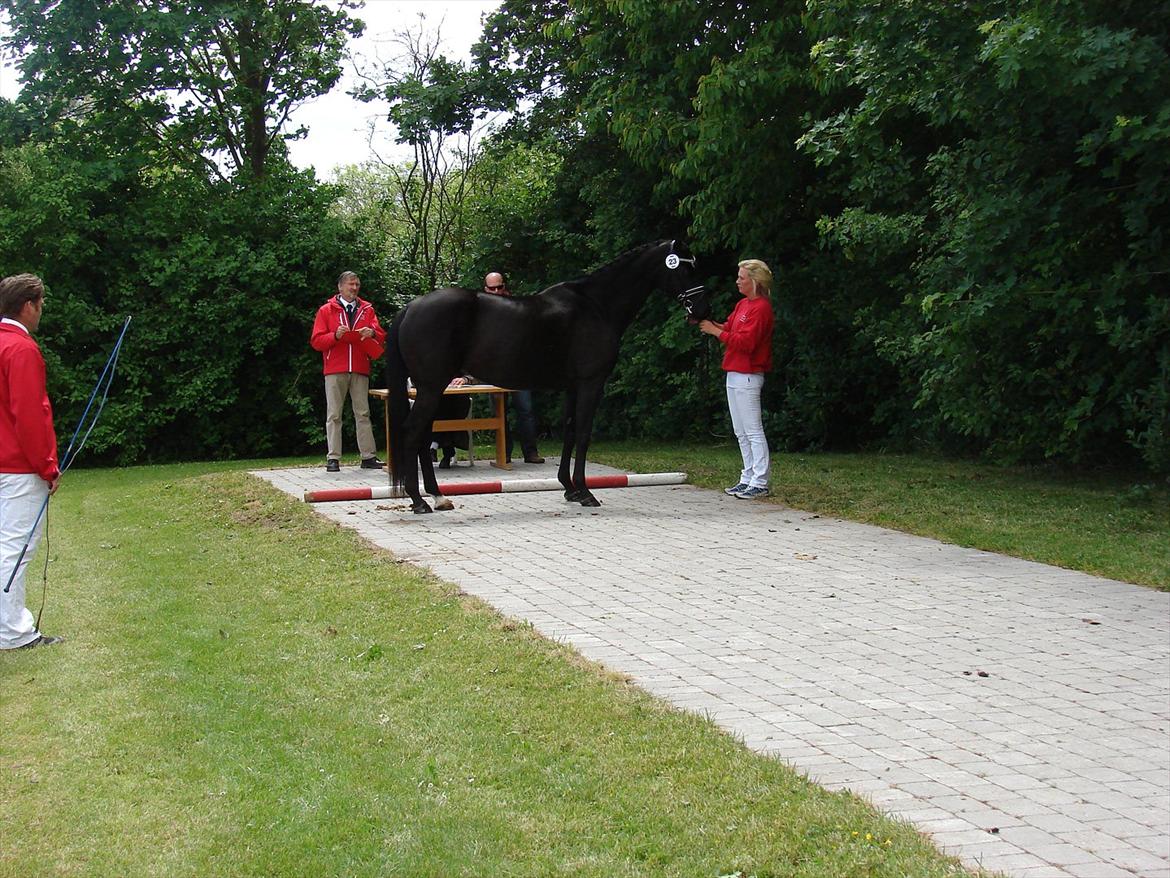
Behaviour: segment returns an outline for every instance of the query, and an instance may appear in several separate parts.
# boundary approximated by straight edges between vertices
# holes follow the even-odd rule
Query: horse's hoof
[[[419,500],[419,501],[411,504],[411,511],[415,514],[427,514],[433,512],[432,508],[423,500]]]
[[[585,507],[599,507],[602,503],[593,496],[588,490],[582,490],[577,497],[579,504]]]
[[[446,497],[437,497],[434,507],[436,511],[449,511],[455,509],[454,505],[450,499]]]
[[[576,489],[569,489],[564,492],[564,497],[567,502],[579,502],[580,498],[580,492]]]

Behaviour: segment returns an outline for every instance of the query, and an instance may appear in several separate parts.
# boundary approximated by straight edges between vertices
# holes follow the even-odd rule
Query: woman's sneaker
[[[740,482],[734,486],[724,489],[724,493],[730,496],[736,496],[740,492],[748,488],[749,487],[747,483]]]
[[[746,488],[734,494],[734,496],[740,499],[756,499],[765,497],[769,495],[769,491],[767,487],[746,487]]]

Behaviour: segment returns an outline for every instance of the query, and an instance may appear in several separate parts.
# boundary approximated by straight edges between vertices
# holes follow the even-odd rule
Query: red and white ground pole
[[[557,479],[517,479],[477,482],[453,482],[440,485],[440,491],[443,496],[543,491],[562,491],[563,487]],[[589,489],[638,487],[684,484],[686,480],[685,472],[586,476],[586,484]],[[385,486],[330,489],[304,492],[305,503],[380,499],[402,499],[407,496],[403,490]]]

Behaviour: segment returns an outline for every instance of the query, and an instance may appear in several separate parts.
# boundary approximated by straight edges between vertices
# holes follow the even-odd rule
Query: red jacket
[[[370,361],[381,356],[385,349],[386,333],[380,325],[372,304],[359,297],[352,331],[337,339],[336,331],[339,326],[347,325],[345,311],[340,303],[338,295],[334,295],[318,309],[310,339],[311,346],[323,354],[324,375],[349,372],[370,375]],[[374,336],[363,340],[358,337],[357,331],[366,327],[373,328]]]
[[[45,365],[39,347],[28,332],[12,324],[0,323],[0,473],[35,473],[49,483],[59,476],[56,439],[50,402],[47,395]]]
[[[725,330],[717,337],[726,347],[722,363],[722,369],[729,372],[752,373],[761,373],[770,371],[772,367],[772,337],[774,318],[770,300],[763,295],[753,300],[741,298],[725,322]]]

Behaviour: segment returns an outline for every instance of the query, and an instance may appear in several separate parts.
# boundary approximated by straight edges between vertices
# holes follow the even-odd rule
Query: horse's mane
[[[646,251],[668,242],[666,238],[651,243],[640,245],[624,252],[592,272],[582,275],[562,284],[570,288],[580,293],[580,287],[605,281],[609,275],[622,270],[627,262]]]

